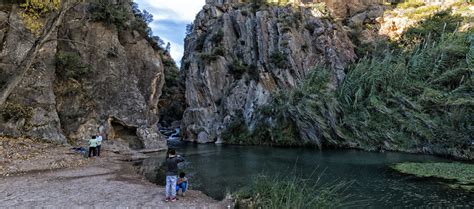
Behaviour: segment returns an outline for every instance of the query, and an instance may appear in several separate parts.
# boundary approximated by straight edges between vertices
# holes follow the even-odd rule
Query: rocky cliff
[[[116,21],[111,24],[96,17],[103,11],[98,10],[94,11],[89,3],[78,4],[68,9],[59,25],[52,31],[51,35],[39,51],[31,67],[11,93],[2,108],[0,119],[0,134],[14,136],[27,136],[65,144],[66,139],[75,140],[85,139],[99,130],[110,139],[119,138],[127,140],[137,148],[158,148],[167,146],[165,142],[156,130],[158,119],[158,103],[164,83],[164,69],[160,55],[161,51],[132,25],[138,21],[132,10],[130,1],[118,1],[110,4],[109,11],[116,9],[116,15],[122,17],[120,24]],[[1,6],[0,19],[1,25],[0,36],[1,90],[5,91],[10,80],[18,76],[17,72],[21,63],[28,58],[27,54],[41,36],[36,35],[25,25],[24,20],[20,15],[22,9],[16,3]],[[46,23],[54,20],[51,15],[44,17]]]
[[[182,125],[184,132],[184,138],[191,141],[206,142],[222,141],[222,132],[237,118],[243,118],[245,125],[251,129],[255,128],[258,109],[270,103],[273,95],[277,91],[294,87],[313,71],[319,70],[315,65],[326,66],[330,69],[330,88],[334,90],[345,76],[344,68],[355,59],[353,45],[340,25],[335,23],[329,15],[322,9],[307,7],[296,7],[289,5],[284,7],[265,4],[236,4],[226,1],[207,1],[207,4],[197,16],[194,22],[192,32],[185,38],[185,54],[183,60],[182,71],[185,77],[187,108],[184,113]]]

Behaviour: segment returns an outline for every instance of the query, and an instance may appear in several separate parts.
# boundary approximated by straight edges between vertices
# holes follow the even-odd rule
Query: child
[[[166,197],[165,201],[171,201],[173,202],[177,200],[176,197],[176,189],[177,177],[178,163],[182,162],[185,160],[179,156],[176,156],[176,151],[172,149],[168,151],[168,156],[166,160]]]
[[[182,195],[184,198],[188,185],[188,180],[185,176],[185,173],[183,172],[181,172],[177,181],[176,192],[177,194],[180,188],[182,189]]]
[[[96,151],[97,143],[96,136],[92,136],[92,137],[89,141],[89,152],[88,156],[90,159],[91,155],[93,156],[96,156]]]

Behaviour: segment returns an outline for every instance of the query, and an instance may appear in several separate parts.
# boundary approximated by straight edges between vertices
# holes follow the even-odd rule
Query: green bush
[[[453,148],[461,148],[469,142],[474,132],[474,122],[468,118],[474,114],[474,103],[472,71],[467,63],[474,61],[470,55],[474,50],[473,36],[461,33],[447,33],[440,36],[439,40],[426,39],[421,43],[409,50],[397,53],[386,52],[384,56],[374,57],[370,59],[363,59],[354,67],[350,70],[338,93],[343,112],[342,125],[347,131],[348,135],[347,140],[354,140],[372,147],[378,147],[384,142],[397,145],[401,149],[409,149],[426,144],[433,145],[441,145]]]
[[[205,43],[207,36],[207,34],[202,34],[198,36],[196,40],[196,45],[195,50],[199,52],[202,52],[204,48]]]
[[[332,145],[337,146],[349,142],[363,148],[374,149],[384,148],[388,144],[392,149],[405,150],[420,150],[424,147],[440,154],[453,154],[453,150],[466,150],[474,134],[474,122],[471,118],[474,114],[474,81],[472,77],[474,66],[474,36],[472,32],[459,32],[452,27],[459,19],[455,16],[450,17],[445,14],[438,14],[424,21],[409,31],[419,30],[423,31],[424,36],[410,37],[418,41],[405,41],[410,39],[406,38],[402,49],[382,51],[360,59],[358,63],[348,68],[346,78],[336,91],[327,87],[331,77],[331,70],[317,69],[295,88],[284,90],[275,94],[271,106],[263,108],[258,112],[261,116],[257,127],[258,131],[252,132],[247,137],[252,144],[262,138],[271,139],[271,143],[282,145]],[[285,134],[291,141],[277,140],[271,135],[291,128]],[[438,22],[448,22],[443,33],[434,35]],[[277,63],[284,59],[280,54],[272,56],[272,61]],[[292,137],[290,133],[295,133],[296,137]]]
[[[272,53],[270,57],[270,63],[271,63],[277,67],[283,69],[288,67],[289,65],[288,59],[287,58],[285,54],[279,51]]]
[[[406,0],[405,2],[401,3],[398,4],[397,7],[403,9],[414,8],[416,8],[427,5],[422,1],[424,0]]]
[[[226,50],[224,47],[220,46],[213,49],[213,54],[219,56],[225,56]]]
[[[212,53],[200,53],[199,55],[201,59],[207,63],[210,63],[217,60],[220,56],[218,55],[216,55]]]
[[[109,0],[95,0],[90,3],[89,9],[91,16],[92,21],[100,21],[104,22],[108,24],[113,24],[120,28],[125,28],[127,20],[129,20],[128,15],[128,11],[122,6],[124,5],[116,4]]]
[[[250,134],[250,133],[249,129],[248,129],[243,117],[243,112],[237,112],[235,116],[233,116],[232,120],[230,123],[222,133],[222,138],[224,138],[228,144],[250,144],[247,142],[249,142],[248,138]]]
[[[211,39],[212,43],[216,44],[216,45],[221,43],[224,37],[224,32],[221,28],[217,33],[213,35]]]
[[[83,63],[79,54],[74,52],[61,52],[56,55],[56,65],[58,70],[57,72],[61,78],[66,79],[73,79],[80,80],[85,77],[89,76],[91,74],[91,70],[89,65]]]
[[[403,41],[408,42],[408,44],[413,44],[413,41],[418,40],[422,40],[426,37],[430,36],[433,39],[439,39],[442,34],[451,33],[455,32],[464,20],[464,18],[459,15],[453,15],[451,10],[443,11],[436,13],[431,17],[421,21],[414,27],[409,28],[406,33],[404,33],[403,37]]]
[[[234,60],[232,64],[229,67],[230,72],[234,77],[237,80],[241,78],[242,78],[243,74],[247,71],[248,66],[244,63],[239,60]]]

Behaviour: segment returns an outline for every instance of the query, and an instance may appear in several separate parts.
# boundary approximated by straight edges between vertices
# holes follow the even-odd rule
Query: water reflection
[[[396,207],[451,207],[474,208],[474,194],[458,190],[452,190],[434,181],[421,181],[416,178],[397,174],[388,168],[388,165],[399,162],[410,161],[424,162],[429,161],[448,161],[434,156],[414,155],[388,152],[384,153],[372,153],[353,150],[328,150],[322,151],[311,149],[292,149],[261,147],[242,147],[238,146],[181,144],[175,144],[177,150],[186,158],[186,162],[180,169],[187,172],[191,180],[191,188],[200,190],[217,199],[223,198],[227,191],[235,191],[251,182],[252,177],[262,173],[273,175],[295,175],[316,178],[321,176],[321,182],[348,181],[354,181],[348,192],[352,194],[355,200],[368,200],[369,208]],[[165,156],[156,156],[144,161],[142,168],[147,178],[159,183],[164,182],[157,169],[163,160]]]

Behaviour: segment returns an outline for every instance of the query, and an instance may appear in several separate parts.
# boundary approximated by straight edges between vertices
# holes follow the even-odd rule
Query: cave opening
[[[111,138],[116,139],[121,139],[128,143],[129,147],[134,150],[144,149],[144,144],[139,138],[137,135],[137,129],[138,128],[134,127],[127,126],[115,120],[111,120],[111,126],[113,130],[112,133],[113,133]]]

